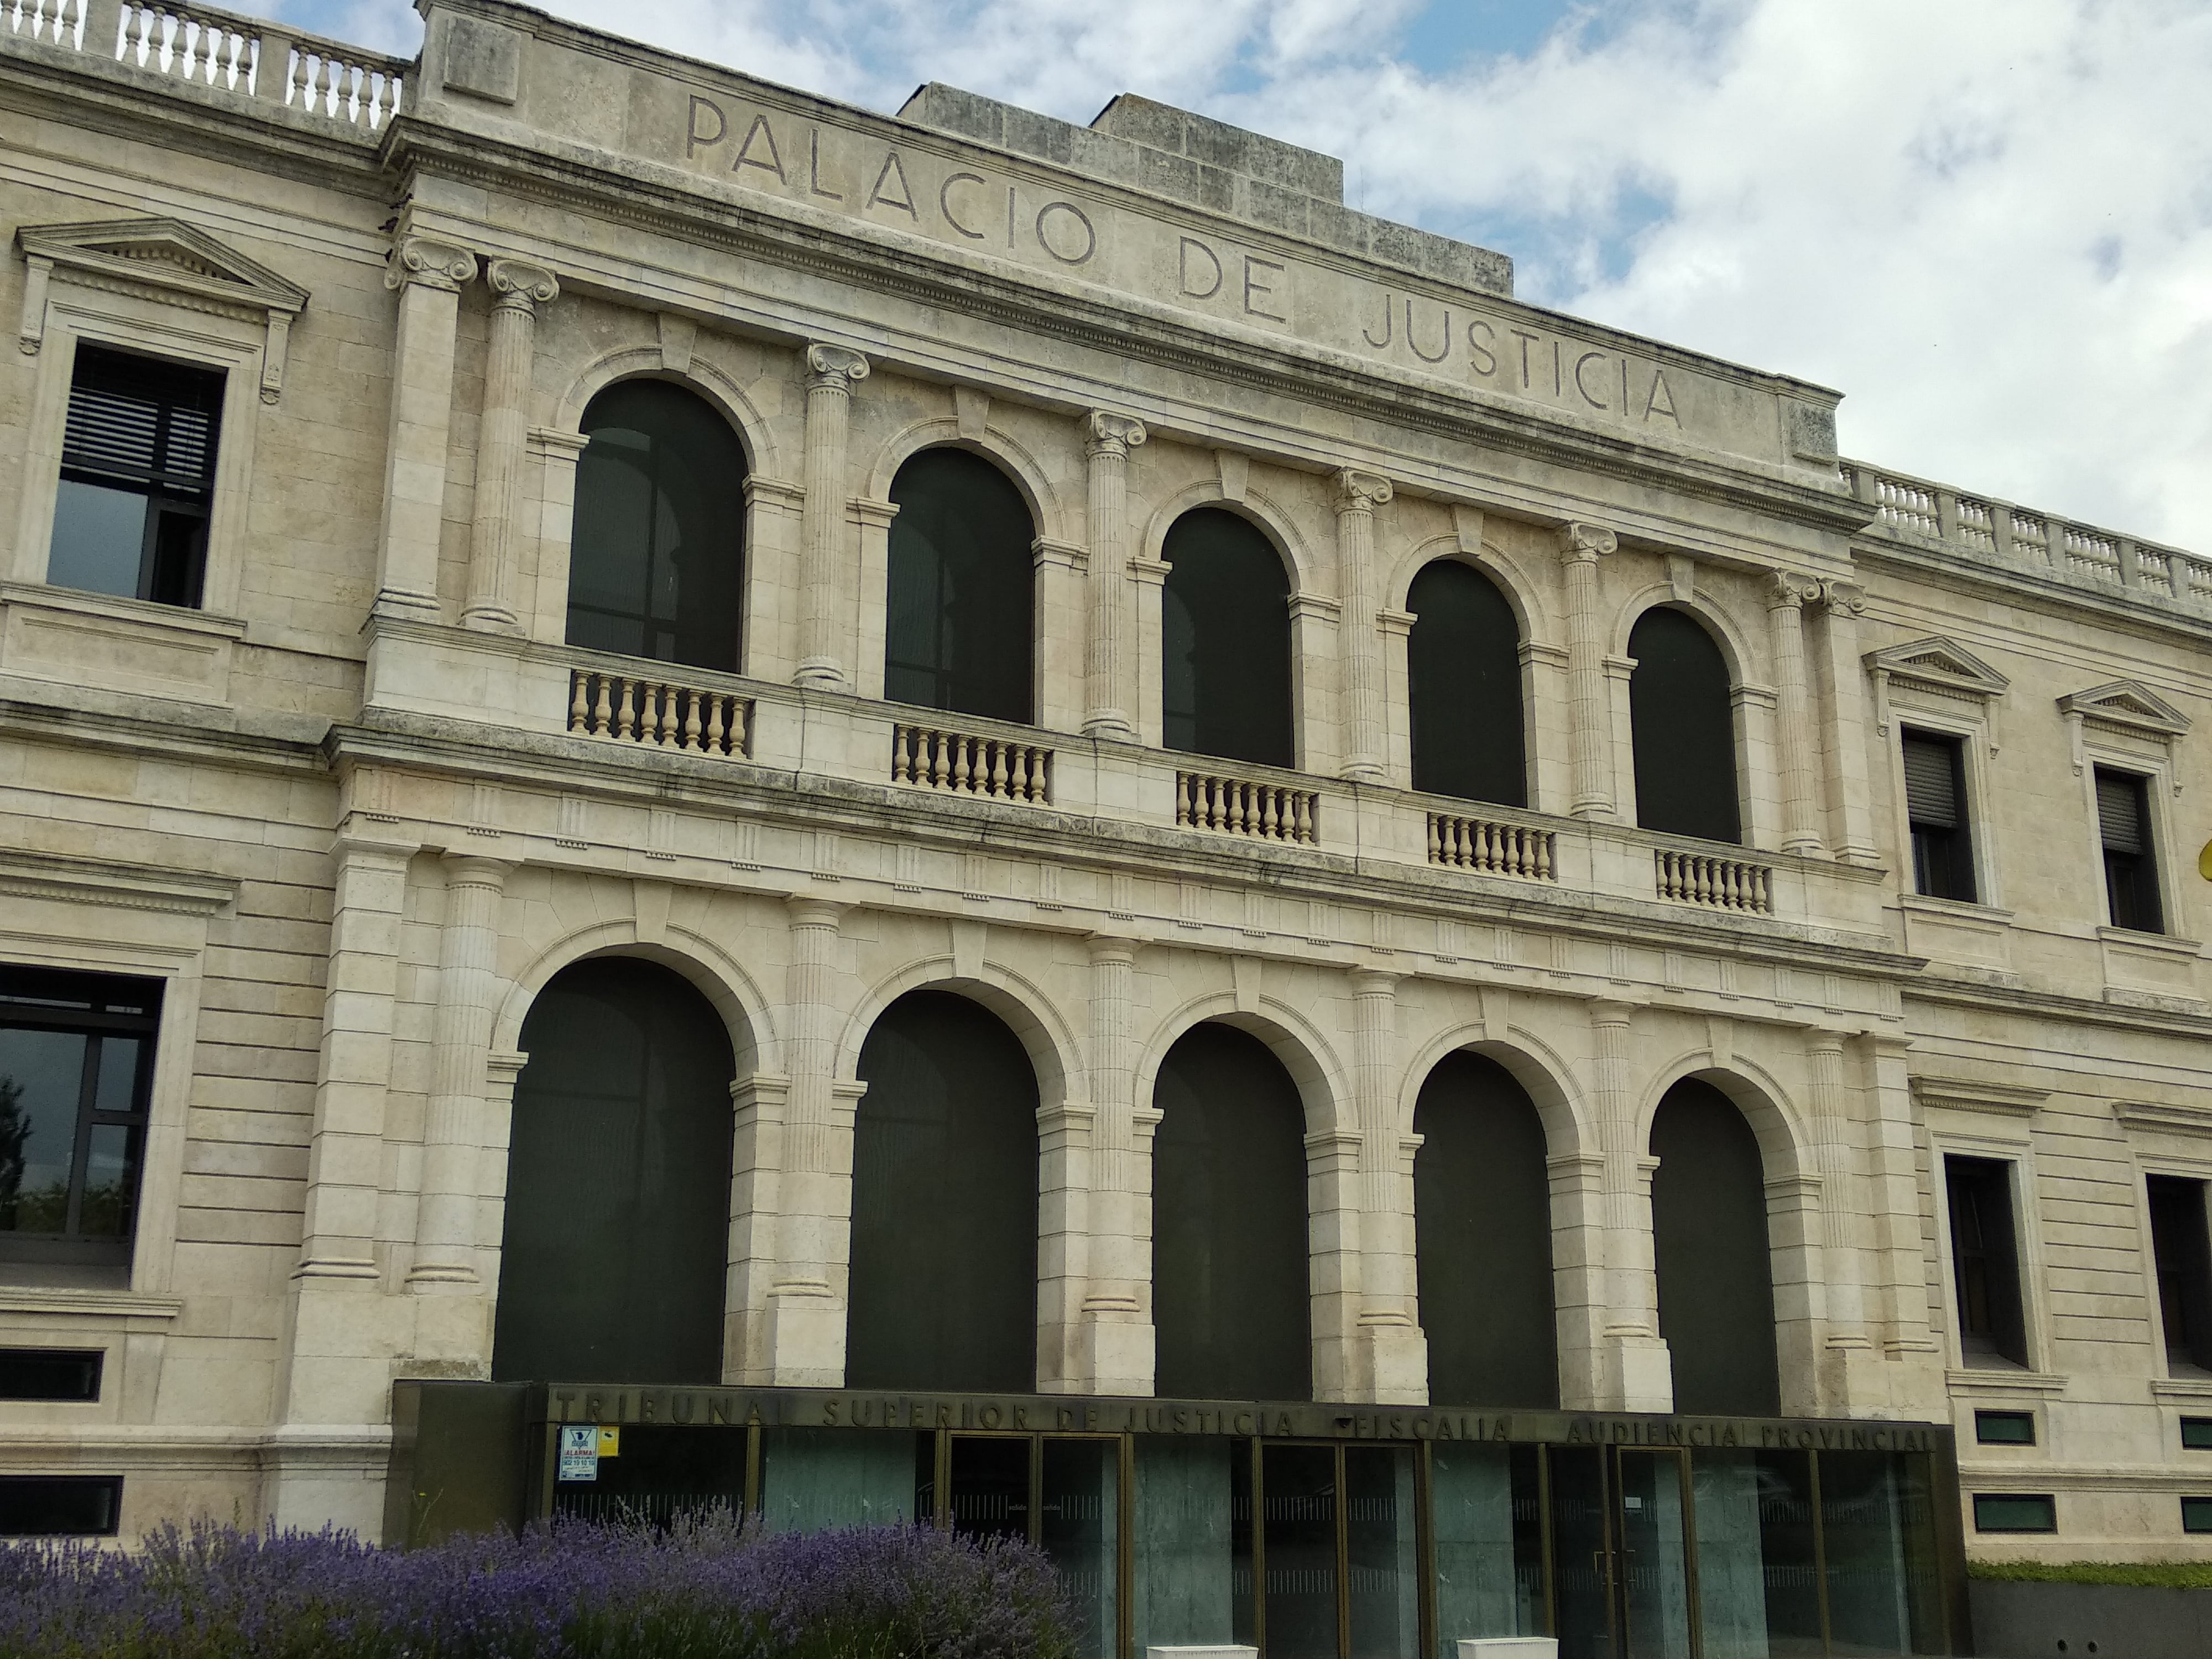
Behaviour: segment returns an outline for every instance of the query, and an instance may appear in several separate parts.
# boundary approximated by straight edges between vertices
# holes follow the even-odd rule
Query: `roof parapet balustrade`
[[[1905,540],[1935,542],[1988,562],[2039,569],[2076,586],[2152,596],[2203,610],[2212,610],[2212,559],[1996,500],[1965,495],[1948,486],[1848,461],[1840,464],[1841,477],[1857,499],[1876,509],[1870,532]]]
[[[354,47],[270,20],[247,17],[183,0],[0,0],[0,39],[36,42],[53,50],[81,54],[93,64],[110,64],[225,94],[246,107],[282,107],[373,137],[398,112],[414,64]]]
[[[692,754],[744,758],[749,755],[752,701],[729,692],[687,685],[672,680],[572,668],[568,732]]]
[[[893,727],[890,775],[893,781],[921,788],[1041,805],[1049,803],[1053,751],[1048,747],[949,728],[902,723]]]
[[[1547,882],[1558,880],[1554,834],[1548,830],[1486,817],[1430,811],[1427,815],[1427,845],[1429,863],[1480,873]]]
[[[1177,769],[1175,817],[1177,825],[1264,840],[1307,845],[1318,842],[1318,793],[1234,775],[1205,774]]]

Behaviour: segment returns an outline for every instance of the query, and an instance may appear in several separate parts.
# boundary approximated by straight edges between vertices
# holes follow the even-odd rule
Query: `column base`
[[[463,612],[462,622],[464,628],[474,631],[505,634],[514,634],[520,631],[520,618],[511,608],[502,605],[471,605]]]
[[[1600,1376],[1603,1395],[1602,1409],[1669,1414],[1674,1406],[1670,1350],[1663,1339],[1644,1332],[1608,1333],[1601,1352]]]
[[[847,1310],[826,1281],[784,1281],[771,1289],[768,1322],[769,1370],[771,1386],[836,1388],[843,1386],[846,1358]]]
[[[1420,1405],[1427,1402],[1429,1382],[1425,1334],[1403,1312],[1394,1310],[1362,1316],[1355,1332],[1355,1359],[1364,1401],[1379,1405]]]
[[[1096,739],[1134,742],[1136,736],[1133,723],[1123,711],[1116,709],[1100,709],[1086,712],[1083,721],[1083,731],[1085,737]]]
[[[794,683],[803,688],[833,690],[844,690],[849,689],[841,665],[832,659],[810,658],[800,664],[794,675]]]
[[[1088,1310],[1074,1334],[1074,1357],[1079,1368],[1073,1392],[1087,1392],[1104,1395],[1146,1396],[1152,1393],[1156,1371],[1156,1327],[1131,1315],[1097,1319]]]

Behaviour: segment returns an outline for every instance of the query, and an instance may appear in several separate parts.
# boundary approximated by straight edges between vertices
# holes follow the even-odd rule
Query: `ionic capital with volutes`
[[[1778,570],[1772,573],[1768,584],[1767,604],[1769,609],[1801,609],[1806,605],[1818,599],[1821,592],[1821,585],[1817,580],[1795,572]]]
[[[805,349],[809,390],[828,390],[848,394],[854,385],[867,377],[871,368],[866,357],[857,350],[833,344],[811,343]]]
[[[486,280],[499,308],[528,311],[539,305],[548,304],[559,296],[559,284],[553,273],[540,266],[517,260],[496,258],[490,259],[486,267]]]
[[[1569,522],[1558,530],[1558,550],[1562,561],[1570,564],[1595,562],[1618,550],[1618,536],[1610,528],[1583,522]]]
[[[410,235],[402,237],[395,245],[388,258],[385,286],[396,290],[415,283],[447,292],[455,292],[477,276],[478,267],[475,254],[458,246],[423,237]]]
[[[1347,467],[1336,473],[1336,510],[1340,514],[1350,513],[1370,513],[1376,507],[1391,501],[1394,495],[1394,486],[1387,477]]]
[[[1146,442],[1148,433],[1143,423],[1136,418],[1099,410],[1088,415],[1085,421],[1086,454],[1126,457],[1128,451]]]
[[[1865,589],[1856,581],[1831,578],[1820,583],[1820,602],[1832,613],[1856,617],[1864,613],[1866,602]]]

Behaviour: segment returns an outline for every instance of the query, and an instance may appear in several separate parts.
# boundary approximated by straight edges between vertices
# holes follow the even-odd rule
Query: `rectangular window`
[[[1981,1410],[1975,1413],[1974,1419],[1977,1443],[1983,1444],[2004,1444],[2033,1445],[2036,1443],[2035,1420],[2033,1412],[2002,1410]]]
[[[1998,1493],[1977,1493],[1972,1500],[1976,1531],[1983,1533],[2051,1533],[2056,1531],[2055,1498],[2050,1495]]]
[[[2098,766],[2094,772],[2110,924],[2117,928],[2150,933],[2165,931],[2150,817],[2147,778]]]
[[[2212,1449],[2212,1418],[2195,1417],[2184,1417],[2179,1419],[2181,1445],[2185,1449]]]
[[[1901,742],[1916,892],[1929,896],[1972,903],[1977,898],[1966,785],[1964,743],[1957,737],[1905,730]]]
[[[2159,1307],[2170,1373],[2186,1375],[2212,1374],[2212,1232],[2208,1232],[2205,1182],[2154,1174],[2147,1182]]]
[[[1965,1364],[1972,1366],[2027,1365],[2018,1246],[2013,1206],[2013,1165],[2001,1160],[1951,1156],[1945,1158],[1955,1294]]]
[[[77,349],[68,408],[47,578],[50,584],[190,608],[201,603],[224,377],[221,371],[185,367],[87,343]]]
[[[122,1483],[121,1477],[0,1476],[0,1537],[75,1535],[112,1536],[117,1533]]]
[[[2180,1499],[2182,1527],[2185,1533],[2199,1534],[2212,1533],[2212,1496],[2185,1496]]]
[[[0,967],[0,1261],[127,1270],[133,1237],[161,990],[158,983],[88,974]]]
[[[100,1396],[104,1351],[27,1348],[0,1349],[0,1401],[96,1402]]]

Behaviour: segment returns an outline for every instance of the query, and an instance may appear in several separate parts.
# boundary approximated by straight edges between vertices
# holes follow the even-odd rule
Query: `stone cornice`
[[[222,877],[52,854],[7,849],[0,852],[0,894],[81,904],[163,912],[206,917],[234,902],[238,892],[237,881]]]
[[[1914,1074],[1909,1081],[1913,1097],[1922,1107],[1966,1110],[2021,1117],[2034,1115],[2049,1097],[2049,1091],[1986,1082],[1978,1079]]]

